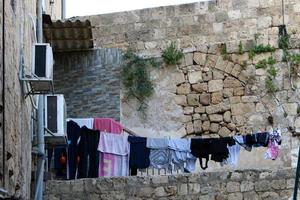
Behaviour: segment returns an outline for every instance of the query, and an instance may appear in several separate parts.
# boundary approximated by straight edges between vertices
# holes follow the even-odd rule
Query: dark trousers
[[[69,179],[75,179],[75,177],[77,166],[78,147],[78,146],[77,142],[80,136],[81,129],[79,125],[78,125],[73,121],[69,121],[67,124],[67,128],[68,144],[69,142],[68,149],[68,159],[69,175]]]
[[[99,153],[97,149],[98,147],[100,132],[83,127],[81,130],[81,137],[79,145],[79,153],[80,159],[78,169],[78,178],[94,178],[98,177],[99,165]]]
[[[68,157],[69,175],[69,179],[75,179],[75,177],[77,166],[77,158],[78,152],[77,145],[75,144],[70,144],[68,148]]]

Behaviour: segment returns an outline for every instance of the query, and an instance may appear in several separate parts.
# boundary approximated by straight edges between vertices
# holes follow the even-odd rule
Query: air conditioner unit
[[[51,79],[52,81],[53,75],[53,63],[54,65],[52,49],[49,43],[37,43],[34,45],[33,56],[34,54],[33,65],[33,72],[38,78]]]
[[[34,74],[30,76],[26,76],[24,80],[28,81],[30,85],[31,90],[28,94],[46,94],[53,93],[53,63],[54,65],[52,49],[49,43],[36,43],[33,48],[33,57],[32,61],[33,65],[32,70],[33,68],[32,74]]]
[[[59,94],[54,94],[56,95],[45,95],[45,129],[46,127],[45,135],[45,140],[47,144],[57,145],[66,144],[66,136],[67,138],[66,131],[66,105],[65,100],[63,95]]]

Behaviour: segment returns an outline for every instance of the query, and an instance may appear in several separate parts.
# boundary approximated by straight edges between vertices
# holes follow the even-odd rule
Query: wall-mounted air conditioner
[[[25,97],[29,95],[42,94],[48,94],[53,93],[53,63],[54,65],[53,54],[52,49],[49,43],[36,43],[33,48],[32,67],[32,73],[29,75],[24,74],[24,70],[22,70],[21,74],[22,74],[20,79],[27,82],[30,86],[30,90],[28,92]]]
[[[53,65],[54,63],[53,58],[53,54],[52,49],[49,43],[37,43],[34,45],[33,54],[34,58],[33,59],[33,74],[39,78],[46,79],[51,79],[52,81],[53,75]]]
[[[66,131],[67,133],[66,126],[66,105],[65,100],[63,95],[59,94],[54,94],[56,95],[45,95],[45,130],[46,128],[45,135],[45,139],[47,144],[66,144]]]

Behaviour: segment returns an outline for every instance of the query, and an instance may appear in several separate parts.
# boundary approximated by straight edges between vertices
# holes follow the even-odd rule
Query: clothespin
[[[107,133],[106,129],[104,129],[104,133]]]

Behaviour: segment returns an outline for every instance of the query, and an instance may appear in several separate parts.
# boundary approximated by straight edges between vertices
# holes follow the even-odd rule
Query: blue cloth
[[[130,148],[129,167],[132,168],[141,169],[148,168],[150,164],[149,156],[150,154],[150,149],[146,147],[147,139],[148,138],[140,137],[130,136],[128,137],[128,141],[130,144]]]

